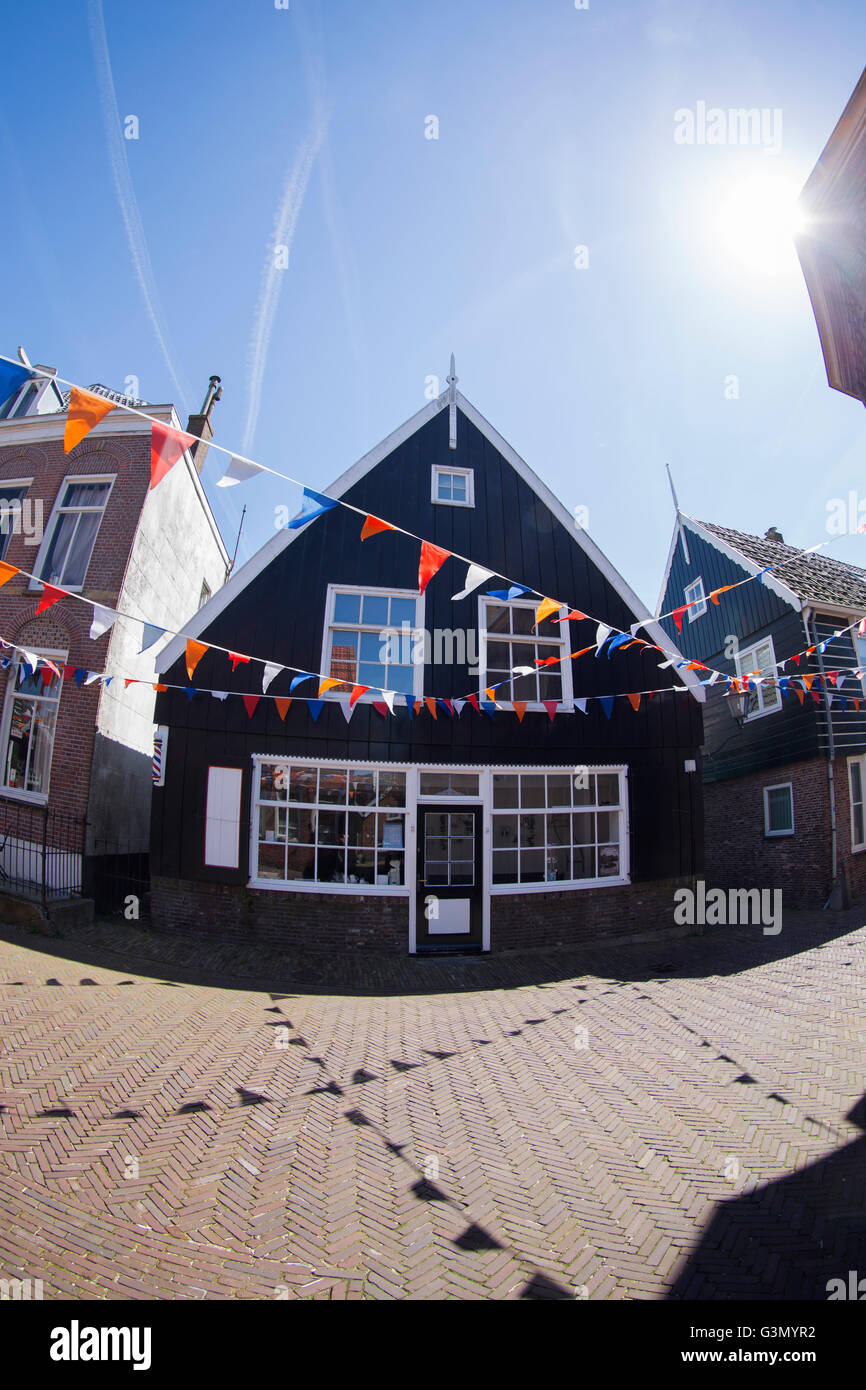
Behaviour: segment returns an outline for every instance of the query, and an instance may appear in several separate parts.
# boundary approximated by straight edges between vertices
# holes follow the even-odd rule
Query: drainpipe
[[[838,862],[837,825],[834,773],[835,744],[831,708],[823,658],[823,653],[816,649],[817,660],[822,681],[823,702],[827,720],[828,742],[827,769],[831,843],[831,891],[824,905],[825,910],[835,901],[835,906],[841,906],[842,888],[837,882]],[[807,606],[803,611],[804,628],[809,646],[815,645],[815,636],[809,625],[813,610]]]

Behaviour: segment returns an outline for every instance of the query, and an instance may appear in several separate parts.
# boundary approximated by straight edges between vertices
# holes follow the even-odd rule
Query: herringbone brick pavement
[[[801,919],[773,943],[736,933],[585,956],[581,971],[566,957],[396,965],[390,994],[289,991],[224,980],[198,948],[105,926],[73,947],[9,933],[0,953],[0,1278],[42,1278],[46,1298],[355,1298],[416,1299],[825,1297],[825,1281],[866,1263],[862,1115],[851,1111],[863,1095],[865,929],[850,915]],[[384,965],[372,963],[373,988],[388,984]]]

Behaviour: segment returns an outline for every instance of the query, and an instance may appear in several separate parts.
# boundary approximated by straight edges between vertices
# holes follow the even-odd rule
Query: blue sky
[[[803,184],[858,79],[866,46],[866,9],[859,0],[782,3],[765,0],[593,0],[580,12],[571,0],[368,0],[294,0],[282,11],[269,0],[152,0],[143,8],[115,0],[72,0],[40,10],[7,9],[0,114],[0,174],[4,191],[3,353],[18,345],[71,380],[122,386],[134,374],[144,399],[197,409],[212,371],[222,375],[225,395],[215,411],[216,440],[322,488],[423,404],[427,377],[445,378],[453,349],[462,390],[570,508],[588,507],[590,533],[651,608],[657,597],[673,521],[664,465],[670,462],[684,511],[761,535],[773,523],[796,545],[825,539],[828,499],[866,488],[864,407],[828,388],[805,284],[794,257],[757,270],[718,225],[736,191],[778,179]],[[675,111],[706,106],[781,110],[782,148],[676,144]],[[222,457],[211,451],[203,478],[231,550],[243,502],[248,506],[241,561],[272,535],[275,507],[297,502],[293,489],[271,480],[217,490]],[[866,537],[848,537],[828,552],[866,565]],[[291,242],[288,268],[268,273],[278,224]],[[139,139],[122,138],[126,116],[138,117]],[[427,116],[438,117],[439,139],[424,138]],[[576,269],[574,247],[586,246],[589,265]]]

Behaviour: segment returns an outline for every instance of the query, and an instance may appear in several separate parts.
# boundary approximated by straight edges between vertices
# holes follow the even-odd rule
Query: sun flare
[[[794,237],[804,226],[804,218],[798,203],[799,185],[792,180],[774,174],[746,180],[734,186],[719,201],[716,211],[716,224],[719,237],[726,254],[741,267],[765,275],[785,274],[795,261]]]

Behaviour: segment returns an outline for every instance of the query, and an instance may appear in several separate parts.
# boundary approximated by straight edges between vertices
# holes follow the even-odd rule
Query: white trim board
[[[686,660],[631,588],[585,531],[575,528],[572,517],[563,504],[485,418],[461,393],[457,392],[458,408],[510,465],[563,526],[624,602],[635,620],[641,620],[646,633],[661,647],[667,657],[674,660]],[[184,654],[187,636],[197,639],[253,580],[307,529],[278,531],[186,624],[186,635],[173,638],[159,655],[155,667],[161,675]],[[339,500],[358,481],[449,405],[447,391],[417,412],[359,460],[324,490],[323,495]],[[700,703],[705,701],[707,692],[693,672],[683,670],[676,673]],[[484,557],[468,557],[480,564]]]

